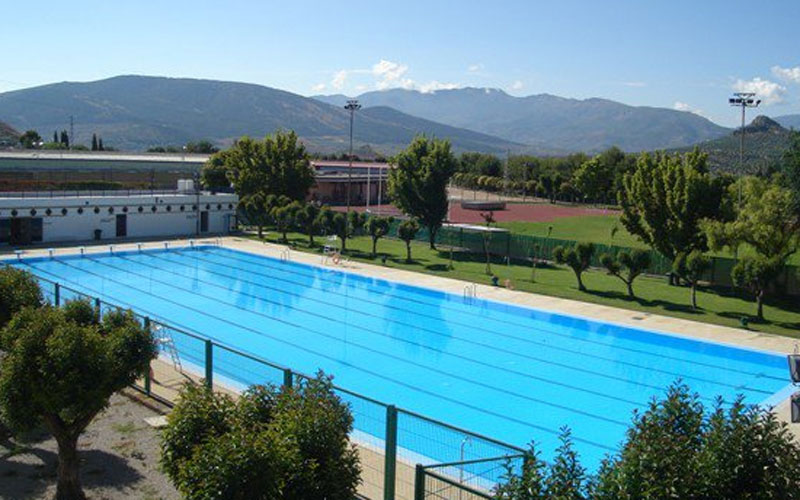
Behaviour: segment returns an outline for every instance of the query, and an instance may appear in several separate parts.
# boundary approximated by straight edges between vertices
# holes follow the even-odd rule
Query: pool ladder
[[[161,347],[166,350],[172,361],[175,368],[182,374],[182,367],[179,355],[172,336],[167,329],[157,323],[153,323],[152,330],[153,334],[159,347]]]
[[[463,297],[464,301],[470,303],[477,298],[477,284],[471,284],[465,286],[463,292]]]
[[[280,258],[281,261],[290,261],[291,255],[291,251],[288,247],[281,251]]]

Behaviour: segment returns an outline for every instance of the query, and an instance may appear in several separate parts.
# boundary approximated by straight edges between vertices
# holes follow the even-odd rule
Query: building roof
[[[23,150],[0,151],[0,159],[37,160],[58,160],[140,162],[180,163],[203,164],[211,155],[197,154],[167,153],[151,153],[107,152],[71,151]]]

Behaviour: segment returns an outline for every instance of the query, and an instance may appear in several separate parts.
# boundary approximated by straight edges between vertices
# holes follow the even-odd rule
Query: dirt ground
[[[131,389],[112,397],[110,406],[93,421],[78,441],[81,464],[81,477],[86,495],[93,500],[114,500],[131,499],[156,500],[180,499],[179,495],[166,478],[158,469],[159,443],[157,431],[144,422],[144,418],[157,416],[166,412],[166,408],[148,399],[145,405],[133,399],[139,395]],[[21,439],[0,439],[0,499],[50,499],[55,495],[57,457],[56,442],[43,430],[37,430]]]

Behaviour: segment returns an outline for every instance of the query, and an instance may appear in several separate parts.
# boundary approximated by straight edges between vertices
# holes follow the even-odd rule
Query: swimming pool
[[[653,396],[662,396],[667,386],[680,377],[710,405],[718,395],[729,401],[741,393],[749,403],[762,403],[786,391],[788,380],[783,356],[609,324],[481,299],[465,300],[462,296],[214,246],[29,259],[13,263],[40,276],[110,302],[125,305],[164,322],[202,334],[221,343],[309,374],[321,369],[335,376],[336,385],[521,447],[533,439],[546,460],[555,448],[560,427],[569,425],[583,463],[592,469],[623,440],[634,410],[643,410]],[[213,365],[226,378],[244,384],[264,381],[262,375],[223,357]],[[178,346],[186,362],[202,360],[202,346],[187,342]],[[356,428],[375,435],[376,427],[356,418]]]

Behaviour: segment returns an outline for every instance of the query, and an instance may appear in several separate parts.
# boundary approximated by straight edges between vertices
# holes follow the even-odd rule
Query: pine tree
[[[54,143],[59,143],[60,141],[59,142],[58,132],[56,131],[54,131],[53,140]]]
[[[62,130],[60,138],[60,143],[66,147],[67,148],[69,148],[69,138],[68,134],[66,130]]]
[[[98,138],[98,150],[100,151],[105,151],[102,138]]]
[[[98,140],[96,134],[93,133],[92,138],[91,147],[91,151],[97,151],[98,149]]]

